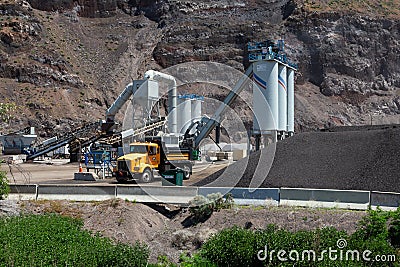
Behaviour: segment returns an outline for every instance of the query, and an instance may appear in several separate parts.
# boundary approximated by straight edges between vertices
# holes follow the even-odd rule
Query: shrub
[[[387,240],[388,238],[387,221],[390,216],[388,212],[384,212],[379,207],[375,210],[369,209],[367,216],[363,217],[359,224],[359,228],[357,230],[355,234],[356,235],[365,240],[378,238],[379,239]]]
[[[388,231],[389,238],[392,245],[397,248],[400,248],[400,206],[396,211],[392,213],[390,225]]]
[[[180,257],[180,267],[216,267],[218,266],[207,259],[203,257],[200,253],[196,253],[198,254],[195,254],[191,257],[188,256],[183,254]]]
[[[57,215],[28,215],[30,216],[14,217],[0,220],[1,227],[0,228],[0,266],[146,266],[149,254],[148,248],[144,245],[137,243],[132,246],[124,244],[115,244],[109,239],[101,237],[99,234],[92,235],[89,231],[82,230],[82,221]]]
[[[199,195],[193,198],[193,200],[189,201],[189,210],[195,222],[200,222],[204,221],[209,218],[214,211],[218,211],[225,208],[231,208],[233,205],[233,200],[232,195],[228,194],[225,199],[223,197],[221,193],[213,193],[206,196]]]
[[[270,225],[264,230],[253,231],[236,227],[223,230],[206,242],[200,250],[200,255],[206,259],[220,266],[251,266],[253,267],[262,266],[364,266],[366,262],[362,261],[362,251],[369,250],[373,253],[369,256],[372,260],[375,255],[396,255],[396,252],[387,240],[379,232],[373,237],[366,239],[357,232],[350,236],[345,232],[330,227],[311,231],[302,231],[292,232],[275,227],[277,226]],[[360,254],[358,259],[346,261],[346,254],[340,254],[340,250],[346,253],[349,250],[353,251],[357,250]],[[328,254],[323,250],[329,250],[329,248],[338,252],[332,255],[337,257],[336,261],[329,258]],[[279,260],[277,253],[281,250],[286,251],[284,256],[288,261]],[[289,258],[290,252],[294,250],[300,254],[294,254]],[[341,261],[339,257],[343,257],[345,262]],[[257,254],[264,260],[259,260]],[[307,254],[312,251],[316,253]],[[390,262],[388,266],[394,265]],[[337,244],[344,244],[342,247]],[[363,223],[369,230],[369,227]],[[302,252],[306,252],[303,256]]]
[[[7,197],[7,196],[10,191],[9,184],[8,186],[8,181],[6,175],[7,174],[3,171],[0,171],[0,200],[1,200]]]
[[[210,238],[202,247],[201,252],[204,257],[219,266],[231,266],[233,267],[254,266],[254,260],[256,255],[255,242],[255,237],[252,231],[236,227],[225,229],[216,235]]]

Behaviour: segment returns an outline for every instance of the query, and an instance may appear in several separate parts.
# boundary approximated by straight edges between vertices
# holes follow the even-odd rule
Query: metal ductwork
[[[177,113],[175,109],[176,109],[177,105],[177,86],[175,78],[172,76],[167,74],[152,70],[148,70],[144,75],[144,79],[152,79],[158,81],[163,81],[167,83],[168,85],[168,117],[169,115],[168,124],[168,128],[170,133],[178,133],[177,124]]]

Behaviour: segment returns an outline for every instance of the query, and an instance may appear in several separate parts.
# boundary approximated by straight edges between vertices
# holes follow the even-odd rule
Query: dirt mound
[[[274,149],[270,146],[260,151],[256,152],[232,165],[213,174],[196,184],[198,186],[232,186],[233,181],[238,181],[234,185],[238,187],[271,187],[314,188],[364,190],[373,190],[391,192],[400,192],[400,185],[397,181],[400,177],[400,167],[398,163],[400,156],[400,128],[393,127],[347,130],[343,129],[332,132],[314,132],[302,133],[277,143],[275,157],[272,156]],[[240,178],[236,176],[244,170]]]

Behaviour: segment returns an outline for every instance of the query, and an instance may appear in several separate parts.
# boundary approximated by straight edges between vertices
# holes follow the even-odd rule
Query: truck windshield
[[[130,148],[130,153],[147,153],[147,150],[145,145],[131,145]]]

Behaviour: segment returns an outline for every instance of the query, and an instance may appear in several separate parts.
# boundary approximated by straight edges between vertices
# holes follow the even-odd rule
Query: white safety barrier
[[[116,186],[92,186],[70,185],[39,185],[37,199],[40,200],[60,200],[83,201],[102,201],[115,198],[116,196]]]
[[[288,188],[256,188],[258,189],[244,188],[203,187],[163,186],[112,185],[95,186],[78,185],[10,185],[11,190],[8,199],[17,200],[59,200],[82,201],[100,201],[117,198],[132,201],[147,203],[165,203],[183,205],[188,205],[189,201],[197,195],[201,195],[206,196],[213,193],[220,193],[225,196],[231,194],[236,204],[243,205],[284,206],[295,206],[350,209],[365,210],[370,207],[375,208],[380,207],[385,210],[393,210],[400,206],[400,193],[381,192],[373,191],[342,190],[320,189]]]
[[[322,208],[336,208],[349,209],[364,210],[368,209],[370,198],[370,191],[337,190],[323,189],[314,189],[292,188],[280,188],[280,205],[287,206],[321,207]]]
[[[198,194],[198,187],[167,186],[141,186],[143,187],[135,186],[122,186],[118,185],[117,188],[117,197],[123,199],[131,201],[141,202],[148,203],[157,203],[180,204],[185,205]]]
[[[380,192],[376,191],[372,191],[371,194],[370,204],[372,209],[376,209],[378,206],[384,210],[396,210],[400,205],[400,193]]]
[[[212,187],[199,187],[199,195],[207,196],[209,194],[216,193],[220,193],[224,196],[231,194],[234,200],[234,203],[241,205],[254,205],[259,206],[257,205],[268,206],[278,206],[279,202],[279,188],[234,188]]]
[[[12,200],[36,200],[37,198],[37,194],[38,186],[36,185],[10,185],[10,193],[8,198]]]

